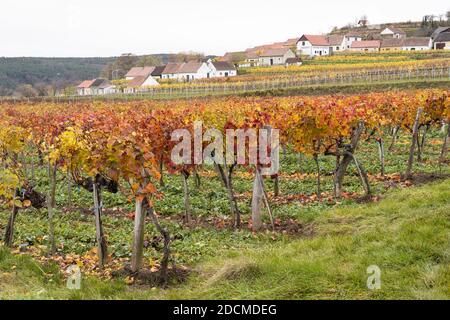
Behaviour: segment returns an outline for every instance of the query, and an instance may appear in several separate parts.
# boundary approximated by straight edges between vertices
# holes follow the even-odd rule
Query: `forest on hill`
[[[0,96],[23,95],[31,95],[48,96],[54,95],[56,91],[62,90],[86,79],[90,79],[102,76],[108,75],[107,70],[119,59],[115,57],[70,58],[24,57],[0,57]],[[140,61],[144,57],[152,57],[155,62],[162,63],[167,63],[172,55],[166,54],[158,54],[149,56],[136,56],[136,61]]]

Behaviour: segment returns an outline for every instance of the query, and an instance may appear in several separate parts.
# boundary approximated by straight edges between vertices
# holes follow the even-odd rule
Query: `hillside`
[[[85,79],[91,79],[100,76],[101,71],[110,63],[114,62],[116,58],[112,57],[76,58],[52,58],[30,57],[20,57],[10,58],[0,57],[0,96],[5,96],[12,95],[17,88],[21,85],[28,84],[34,87],[51,85],[60,89],[73,85]],[[167,54],[153,55],[159,58],[166,64],[171,55]]]
[[[381,30],[385,28],[390,26],[398,28],[406,32],[407,36],[411,37],[430,36],[435,29],[440,26],[445,26],[450,24],[447,22],[436,22],[429,26],[423,26],[421,22],[413,22],[409,21],[407,22],[403,22],[387,23],[379,24],[371,26],[363,27],[354,27],[352,28],[348,26],[334,30],[329,34],[344,35],[350,31],[352,32],[356,31],[367,37],[376,30]]]

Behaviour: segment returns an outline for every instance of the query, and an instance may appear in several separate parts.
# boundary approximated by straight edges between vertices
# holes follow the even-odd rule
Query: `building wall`
[[[351,48],[350,51],[363,52],[378,52],[379,50],[379,48]]]
[[[330,53],[330,47],[326,46],[312,46],[310,42],[308,41],[299,41],[298,46],[297,48],[299,53],[303,55],[314,56],[320,56],[329,55]]]
[[[346,36],[344,39],[345,43],[344,44],[344,50],[345,50],[349,49],[352,43],[356,41],[362,41],[362,37],[352,36]]]
[[[384,47],[380,48],[380,51],[384,52],[389,51],[401,51],[402,49],[402,47]]]
[[[144,87],[153,86],[157,86],[160,84],[151,76],[150,75],[142,85]]]
[[[420,51],[429,50],[432,48],[428,46],[406,46],[401,48],[403,49],[401,50],[410,51]]]
[[[450,41],[446,42],[437,42],[434,44],[434,48],[437,49],[438,44],[445,44],[445,45],[444,49],[446,50],[450,50]]]

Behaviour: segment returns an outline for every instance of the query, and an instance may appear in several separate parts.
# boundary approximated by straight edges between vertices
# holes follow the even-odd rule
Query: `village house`
[[[124,89],[124,93],[129,94],[141,92],[147,92],[150,87],[154,87],[159,85],[159,84],[150,74],[146,74],[148,75],[134,77],[133,79],[129,80],[126,87]]]
[[[289,58],[287,59],[285,64],[287,65],[285,66],[298,66],[302,65],[303,62],[302,62],[301,58],[297,57],[293,58]]]
[[[439,27],[432,33],[431,37],[434,42],[438,36],[443,33],[450,33],[450,27]]]
[[[434,41],[434,49],[439,50],[450,50],[450,32],[444,32],[440,34],[439,35]]]
[[[383,39],[381,42],[380,51],[384,52],[387,51],[401,51],[404,45],[404,43],[403,39],[391,38],[387,39]]]
[[[259,66],[259,54],[255,51],[248,50],[244,52],[244,56],[245,58],[243,61],[239,62],[238,63],[238,67],[242,68],[249,67],[255,67]]]
[[[353,42],[350,48],[351,51],[370,52],[377,52],[380,50],[381,42],[378,40],[371,40],[367,41],[359,41]]]
[[[409,51],[416,51],[431,50],[433,45],[432,39],[429,37],[414,37],[410,38],[404,38],[403,43],[402,50]]]
[[[203,62],[189,61],[191,62],[183,63],[175,72],[175,78],[179,80],[189,82],[197,79],[201,79],[208,78],[208,74],[211,72],[207,64]]]
[[[286,60],[290,58],[295,58],[296,56],[294,52],[288,48],[280,48],[278,49],[271,49],[263,50],[259,56],[259,65],[262,66],[286,65]]]
[[[330,54],[330,48],[329,43],[326,36],[316,35],[303,35],[299,40],[297,47],[298,53],[302,55],[313,56],[322,56]]]
[[[176,79],[176,75],[178,70],[183,64],[184,63],[168,63],[165,67],[161,74],[161,79]]]
[[[77,94],[81,96],[90,95],[92,95],[92,92],[90,88],[91,84],[95,81],[93,80],[85,80],[77,86]]]
[[[404,38],[406,37],[406,33],[402,30],[394,27],[389,27],[380,32],[380,36],[383,38],[398,38],[396,39]]]
[[[234,65],[228,62],[224,61],[212,61],[210,58],[207,63],[210,70],[208,74],[208,78],[227,77],[237,76],[237,71]]]
[[[97,78],[99,79],[87,80],[86,80],[81,83],[77,86],[77,94],[81,96],[92,95],[98,95],[111,94],[116,93],[116,89],[114,85],[112,85],[107,79]]]

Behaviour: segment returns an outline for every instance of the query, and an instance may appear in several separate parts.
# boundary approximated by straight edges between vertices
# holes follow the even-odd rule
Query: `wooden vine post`
[[[422,114],[423,110],[422,108],[418,108],[413,127],[412,140],[410,149],[408,162],[406,171],[405,176],[406,179],[410,179],[412,176],[412,168],[414,160],[414,154],[416,146],[416,143],[418,143],[418,132],[421,114]]]
[[[143,203],[144,199],[137,197],[135,201],[135,218],[134,222],[133,245],[132,249],[131,270],[134,273],[138,273],[142,265],[144,244],[144,233],[146,213],[145,214]]]
[[[107,248],[107,243],[106,238],[104,234],[102,222],[102,205],[101,188],[94,179],[93,188],[94,212],[95,217],[96,233],[97,247],[97,251],[99,262],[99,267],[102,268],[106,265],[108,259]]]

